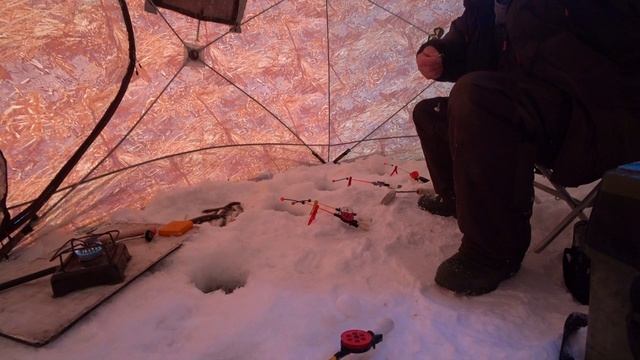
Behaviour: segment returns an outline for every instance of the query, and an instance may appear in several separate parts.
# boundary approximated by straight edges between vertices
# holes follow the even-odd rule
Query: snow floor
[[[455,219],[430,215],[416,207],[417,194],[400,194],[390,206],[379,205],[388,190],[355,181],[351,187],[330,180],[347,176],[402,185],[402,189],[417,189],[417,185],[404,173],[390,177],[391,168],[383,163],[393,160],[377,156],[348,163],[296,168],[263,181],[210,183],[157,195],[144,210],[120,211],[113,216],[114,221],[163,222],[197,216],[202,209],[224,205],[231,201],[241,201],[246,211],[225,228],[205,224],[188,234],[184,246],[115,296],[53,342],[38,349],[0,338],[2,359],[329,359],[339,348],[339,334],[350,328],[374,329],[380,322],[393,323],[393,329],[385,335],[383,342],[367,354],[349,355],[349,359],[557,359],[564,319],[573,311],[587,312],[587,307],[579,305],[563,287],[561,265],[561,250],[570,244],[571,230],[567,230],[540,256],[530,251],[520,272],[493,293],[473,298],[459,297],[436,286],[433,279],[438,264],[456,251],[461,237]],[[351,227],[322,212],[311,226],[306,226],[310,207],[280,202],[280,196],[317,199],[331,205],[352,207],[360,216],[373,220],[368,232]],[[532,222],[534,246],[568,211],[566,204],[538,191]],[[426,173],[424,161],[401,161],[401,167]],[[222,290],[204,293],[198,288],[240,287],[228,295]],[[588,186],[576,190],[580,195],[590,190]]]

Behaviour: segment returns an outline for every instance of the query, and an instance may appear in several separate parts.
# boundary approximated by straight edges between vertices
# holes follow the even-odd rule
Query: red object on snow
[[[320,207],[318,203],[318,201],[314,201],[310,215],[309,222],[308,220],[308,225],[312,225],[311,224],[315,219],[317,215],[318,211]]]
[[[352,178],[350,175],[348,178],[348,187],[351,186],[352,182]]]
[[[356,213],[345,211],[340,211],[340,218],[346,221],[351,221],[355,220]]]
[[[374,338],[372,333],[367,331],[355,329],[345,331],[341,335],[341,346],[342,348],[351,352],[358,353],[366,351],[371,348]]]
[[[409,172],[411,173],[409,174],[411,178],[417,181],[419,180],[420,175],[418,171],[411,171],[413,172]]]

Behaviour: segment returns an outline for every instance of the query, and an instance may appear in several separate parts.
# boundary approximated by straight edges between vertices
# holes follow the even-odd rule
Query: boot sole
[[[519,272],[520,268],[519,266],[517,269],[511,272],[503,279],[494,285],[489,286],[475,289],[455,289],[444,285],[439,282],[437,278],[435,279],[435,283],[439,286],[445,289],[449,290],[453,292],[457,295],[464,296],[478,296],[486,294],[495,291],[499,286],[503,282],[511,278]]]
[[[424,211],[434,215],[445,217],[450,217],[457,218],[455,214],[454,214],[435,212],[425,207],[418,205],[419,208]]]

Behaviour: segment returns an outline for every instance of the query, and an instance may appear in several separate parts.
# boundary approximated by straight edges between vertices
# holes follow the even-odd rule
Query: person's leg
[[[423,194],[418,201],[419,207],[433,214],[444,216],[456,216],[452,161],[451,158],[448,134],[447,107],[447,98],[439,97],[420,101],[414,108],[413,119],[421,144],[435,192]]]
[[[449,102],[450,139],[459,228],[463,234],[462,242],[459,252],[439,266],[435,282],[446,288],[461,293],[476,295],[494,290],[500,282],[517,271],[530,242],[530,218],[532,209],[533,187],[533,168],[536,157],[536,138],[540,133],[532,128],[530,119],[523,115],[523,109],[535,108],[541,110],[536,116],[554,112],[544,99],[547,95],[539,91],[530,92],[508,75],[492,72],[475,72],[462,77],[453,88]],[[563,101],[552,96],[552,100]]]
[[[452,196],[454,192],[453,177],[453,172],[448,135],[447,106],[447,98],[441,97],[421,100],[414,108],[413,113],[413,119],[417,133],[419,137],[433,186],[436,193],[442,196]]]
[[[451,149],[454,166],[454,174],[459,224],[463,237],[461,251],[472,253],[493,262],[520,262],[529,245],[530,239],[529,219],[531,214],[533,191],[533,169],[535,158],[535,143],[532,137],[518,121],[517,101],[514,97],[515,82],[506,75],[490,72],[475,72],[461,78],[452,91],[449,112],[451,124]]]

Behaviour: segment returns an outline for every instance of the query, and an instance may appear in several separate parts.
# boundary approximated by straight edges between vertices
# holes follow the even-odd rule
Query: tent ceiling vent
[[[205,65],[202,63],[203,55],[202,53],[204,48],[189,44],[185,44],[185,59],[184,61],[185,65],[196,65],[198,64]]]

